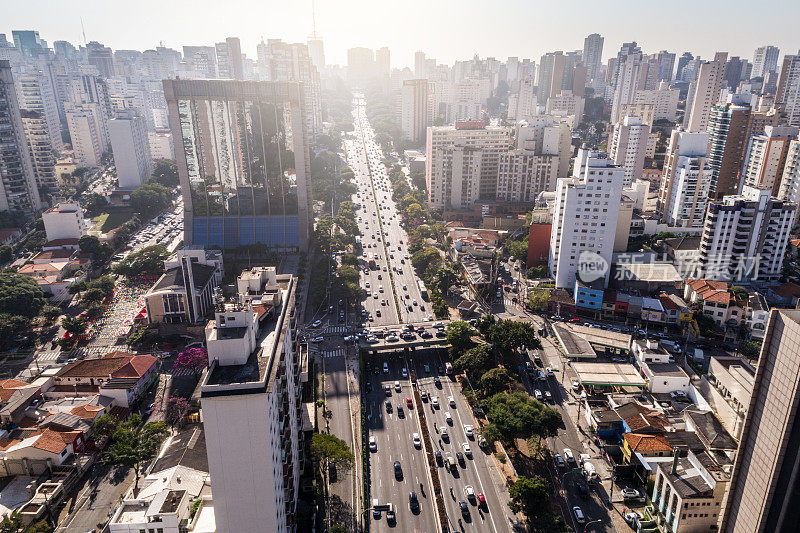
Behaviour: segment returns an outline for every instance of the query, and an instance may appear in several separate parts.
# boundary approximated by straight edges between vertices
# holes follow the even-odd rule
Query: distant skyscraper
[[[401,92],[401,128],[404,139],[421,145],[425,142],[426,130],[428,123],[428,83],[426,79],[404,80]]]
[[[673,78],[676,54],[662,50],[657,54],[658,70],[658,74],[657,76],[659,81],[671,81]]]
[[[686,102],[686,116],[684,124],[688,132],[706,132],[712,107],[719,102],[721,90],[723,85],[727,58],[727,52],[717,52],[713,61],[707,62],[702,64],[690,88]]]
[[[150,175],[152,163],[146,127],[144,119],[132,112],[118,113],[115,118],[109,121],[109,131],[114,161],[117,172],[118,183],[120,188],[135,189],[144,183]]]
[[[111,49],[95,41],[91,41],[86,46],[88,63],[97,68],[101,76],[105,78],[112,78],[115,74],[113,53]]]
[[[754,53],[753,64],[752,77],[765,77],[768,72],[777,72],[777,67],[780,50],[774,46],[768,45],[757,48]]]
[[[642,66],[642,54],[639,52],[622,55],[620,62],[617,66],[617,78],[612,103],[611,120],[616,122],[621,120],[621,111],[623,107],[634,102],[641,78],[640,74],[640,70]]]
[[[383,76],[389,76],[391,67],[390,58],[390,51],[388,47],[383,47],[378,49],[375,54],[376,66],[378,73]]]
[[[777,196],[786,161],[787,155],[791,141],[798,138],[798,126],[766,126],[764,134],[751,135],[743,168],[742,184],[756,188],[769,190],[773,196]]]
[[[680,58],[678,58],[677,68],[675,76],[675,79],[680,80],[684,80],[684,70],[689,62],[695,58],[690,52],[684,52]]]
[[[323,42],[321,38],[311,36],[307,41],[310,56],[313,64],[319,73],[322,73],[325,67],[325,59]]]
[[[708,141],[709,137],[707,133],[695,133],[676,128],[672,133],[665,160],[657,206],[662,222],[674,226],[690,228],[699,228],[703,226],[706,202],[709,196],[710,180],[706,160]]]
[[[241,47],[240,41],[238,37],[228,37],[225,42],[217,43],[215,49],[217,61],[218,77],[224,79],[244,79],[243,71]]]
[[[546,105],[547,99],[552,96],[556,96],[561,92],[564,77],[565,67],[565,57],[562,51],[556,51],[541,56],[537,85],[537,101],[539,105]]]
[[[800,505],[800,493],[797,474],[800,469],[800,390],[800,350],[797,345],[800,334],[800,311],[772,309],[761,350],[747,417],[744,424],[721,525],[721,533],[788,533],[796,531],[796,513]]]
[[[582,59],[587,71],[586,78],[590,81],[597,79],[599,73],[602,65],[602,56],[604,41],[604,37],[596,33],[593,33],[586,37],[584,41],[583,55]]]
[[[37,189],[34,169],[16,96],[15,86],[9,61],[0,59],[0,129],[0,187],[0,211],[19,211],[29,213],[37,211],[41,208],[39,194]]]
[[[625,57],[629,55],[639,55],[641,58],[642,51],[635,40],[634,42],[623,43],[617,55],[616,69],[612,78],[612,83],[615,87],[618,82],[618,78],[620,74],[621,65],[622,65]]]
[[[14,45],[23,55],[30,57],[35,57],[45,52],[47,48],[47,42],[39,38],[39,32],[30,30],[12,30],[12,34]]]
[[[21,116],[26,137],[30,151],[37,186],[40,191],[46,191],[53,193],[58,191],[58,182],[55,172],[55,161],[50,141],[46,122],[43,115],[37,111],[30,111],[22,109]]]
[[[310,185],[310,161],[302,85],[298,82],[169,79],[163,81],[180,180],[184,196],[185,243],[229,250],[244,245],[260,244],[274,250],[308,249],[312,203]]]
[[[713,106],[708,125],[709,143],[707,164],[710,171],[710,192],[712,196],[720,199],[724,196],[738,194],[740,177],[750,134],[750,124],[751,108],[748,102],[744,102],[745,98],[737,98],[734,102]]]
[[[425,52],[421,51],[417,51],[414,55],[414,76],[418,79],[427,78],[426,60],[426,56]]]
[[[609,157],[616,165],[621,167],[625,170],[623,186],[630,187],[633,181],[641,178],[647,149],[650,127],[642,122],[639,117],[626,116],[615,125],[610,144]]]
[[[786,55],[783,61],[776,93],[776,105],[785,113],[788,124],[796,126],[800,126],[800,50],[797,55]]]
[[[347,69],[348,79],[355,84],[367,82],[366,81],[373,78],[375,73],[375,63],[373,50],[361,47],[348,49],[347,55],[348,59]]]
[[[743,61],[737,56],[733,56],[727,62],[725,76],[725,83],[731,91],[735,91],[737,88],[742,76]]]

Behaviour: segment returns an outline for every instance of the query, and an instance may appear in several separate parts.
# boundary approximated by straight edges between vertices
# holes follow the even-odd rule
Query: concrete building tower
[[[641,178],[646,155],[650,128],[647,124],[643,124],[639,117],[625,116],[623,120],[615,125],[610,144],[609,157],[616,165],[624,168],[624,188],[630,187],[633,182]]]

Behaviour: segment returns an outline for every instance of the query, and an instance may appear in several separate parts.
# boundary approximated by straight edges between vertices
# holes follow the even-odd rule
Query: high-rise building
[[[659,81],[664,81],[668,82],[673,80],[673,73],[675,69],[675,64],[676,54],[663,50],[657,53],[658,73],[657,77]]]
[[[426,130],[429,122],[428,113],[428,80],[424,79],[404,80],[401,92],[401,127],[403,138],[414,143],[420,144],[426,141]]]
[[[96,104],[77,104],[68,106],[66,111],[69,134],[75,158],[79,166],[95,168],[101,165],[102,156],[105,150],[105,145],[100,124],[105,120]]]
[[[187,70],[197,77],[206,78],[215,78],[217,75],[216,52],[215,47],[205,46],[183,46],[183,54],[186,64]]]
[[[12,30],[12,36],[14,45],[24,56],[31,57],[36,57],[45,53],[47,49],[47,42],[41,39],[38,31],[28,30]]]
[[[44,122],[52,150],[62,150],[64,146],[61,133],[61,125],[59,115],[59,104],[50,81],[45,72],[37,70],[15,77],[16,90],[20,108],[38,113]]]
[[[647,150],[650,127],[638,117],[627,116],[615,125],[610,143],[609,158],[614,164],[624,169],[624,179],[623,184],[624,188],[630,187],[633,181],[641,178]]]
[[[583,62],[586,67],[586,79],[590,81],[597,79],[602,65],[602,56],[604,41],[604,37],[596,33],[588,35],[585,39],[582,58]]]
[[[653,114],[653,120],[655,121],[664,119],[673,122],[677,119],[677,111],[680,94],[680,90],[676,88],[671,88],[667,82],[661,81],[657,88],[650,90],[638,89],[635,94],[633,104],[637,106],[647,105],[652,106]],[[620,109],[620,115],[625,116],[628,112],[628,107],[624,105]]]
[[[684,71],[690,61],[694,60],[694,56],[688,51],[682,54],[680,58],[678,58],[677,67],[675,78],[677,80],[684,80]]]
[[[377,71],[380,76],[389,76],[391,69],[390,51],[389,48],[384,46],[379,49],[375,51],[375,58]]]
[[[771,45],[767,45],[758,48],[755,50],[753,60],[753,68],[751,76],[764,78],[769,72],[777,72],[778,66],[778,61],[780,50],[776,47]]]
[[[770,190],[753,188],[745,185],[740,195],[725,196],[722,201],[713,201],[709,203],[703,227],[699,252],[699,262],[706,278],[725,281],[754,280],[776,281],[780,276],[793,222],[798,206],[772,197]]]
[[[116,117],[109,121],[109,131],[119,187],[125,189],[134,189],[140,186],[149,178],[152,165],[146,126],[143,118],[130,111],[118,113]]]
[[[537,93],[537,101],[539,105],[545,105],[549,96],[556,96],[560,93],[563,82],[565,67],[565,57],[562,51],[558,51],[545,54],[541,57],[539,71]]]
[[[705,133],[688,132],[679,127],[672,132],[664,165],[658,199],[657,209],[660,214],[661,222],[673,226],[692,228],[702,227],[710,189],[709,169],[707,167],[706,159],[709,135]]]
[[[618,83],[620,73],[620,69],[625,57],[629,55],[638,55],[641,60],[642,55],[642,51],[637,42],[633,41],[622,44],[620,49],[617,54],[613,72],[610,72],[610,80],[612,85],[616,87]]]
[[[575,160],[572,177],[557,179],[549,253],[549,267],[557,288],[573,289],[577,280],[585,283],[598,282],[607,287],[623,188],[624,170],[614,165],[604,154],[580,149]],[[579,268],[583,264],[591,264],[594,268],[587,270]],[[605,269],[601,268],[604,261]]]
[[[737,88],[742,78],[742,73],[744,64],[740,58],[735,55],[728,60],[726,67],[725,80],[725,85],[732,91],[736,91]]]
[[[180,180],[184,195],[184,243],[223,249],[258,243],[275,250],[304,250],[308,247],[312,206],[309,147],[305,123],[305,103],[302,86],[297,82],[174,79],[163,81]]]
[[[611,118],[612,122],[617,122],[622,119],[621,110],[623,106],[634,103],[637,90],[645,88],[640,86],[640,70],[642,63],[642,56],[640,52],[635,52],[628,54],[622,55],[617,66],[617,75],[612,105]]]
[[[449,109],[449,122],[477,120],[481,118],[482,109],[484,100],[481,95],[482,87],[482,80],[473,78],[468,78],[452,85],[450,94],[451,98]]]
[[[87,57],[89,64],[96,67],[100,75],[104,78],[112,78],[115,74],[114,59],[113,52],[110,47],[107,47],[95,41],[91,41],[86,46]]]
[[[791,141],[798,138],[798,126],[766,126],[764,134],[751,136],[744,161],[741,184],[756,188],[769,190],[773,196],[777,197],[789,147]]]
[[[20,112],[25,134],[30,151],[36,183],[39,190],[54,193],[58,191],[59,185],[55,170],[55,160],[50,142],[46,121],[40,112],[22,109]]]
[[[800,126],[800,50],[797,55],[786,55],[783,61],[776,93],[775,104],[779,108],[785,113],[786,117],[787,123],[794,126]]]
[[[309,37],[307,44],[312,63],[319,73],[322,73],[325,67],[324,45],[321,38]]]
[[[796,510],[800,504],[797,475],[800,465],[800,416],[800,350],[797,345],[800,334],[800,310],[772,309],[763,341],[748,411],[743,428],[720,529],[724,533],[788,533],[796,530]]]
[[[217,65],[218,77],[224,79],[244,79],[244,78],[240,38],[236,37],[229,37],[223,42],[215,44],[215,50]]]
[[[683,121],[688,132],[706,132],[712,107],[718,103],[724,80],[727,57],[727,52],[717,52],[713,61],[707,62],[701,65],[695,78],[692,82],[686,102],[686,119]]]
[[[278,533],[297,531],[297,502],[304,447],[302,427],[300,381],[301,358],[307,357],[306,349],[299,344],[295,311],[296,278],[289,274],[277,275],[274,267],[255,267],[244,272],[236,279],[240,298],[228,302],[217,300],[214,319],[205,327],[209,369],[199,386],[209,470],[214,486],[214,509],[216,532],[221,533],[268,530]],[[253,310],[252,295],[256,295],[268,310],[263,317]]]
[[[356,84],[363,83],[373,78],[375,73],[375,65],[374,54],[371,49],[362,47],[349,48],[347,54],[348,59],[347,68],[347,72],[348,78],[351,82]]]
[[[537,114],[537,89],[533,77],[527,77],[519,80],[519,90],[512,100],[510,96],[509,103],[508,118],[511,120],[523,120]]]
[[[499,155],[511,149],[511,128],[502,126],[486,126],[483,121],[456,121],[453,126],[429,127],[427,131],[426,152],[426,185],[429,205],[434,208],[460,209],[471,207],[480,198],[494,200],[496,195]]]
[[[787,152],[786,159],[778,193],[778,198],[787,202],[800,205],[800,140],[792,140],[789,145]]]
[[[426,56],[425,52],[421,51],[416,51],[414,55],[414,76],[418,79],[427,78],[427,69]]]
[[[740,178],[750,134],[751,106],[743,101],[746,99],[734,96],[729,103],[713,106],[708,125],[709,142],[708,149],[707,166],[709,170],[711,196],[717,198],[737,194],[739,190]]]
[[[9,60],[0,60],[0,125],[0,159],[0,211],[18,211],[28,213],[36,212],[41,208],[40,199],[36,184],[34,169],[24,129]]]

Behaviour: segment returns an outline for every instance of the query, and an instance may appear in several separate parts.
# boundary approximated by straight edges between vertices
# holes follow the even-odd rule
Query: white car
[[[467,485],[464,490],[466,497],[471,501],[475,500],[475,494],[474,489],[471,485]]]
[[[539,401],[543,400],[543,396],[540,390],[539,389],[535,389],[534,391],[535,399]]]
[[[473,426],[471,425],[465,425],[464,428],[467,438],[471,439],[474,437]]]
[[[414,445],[417,449],[421,448],[421,442],[420,437],[418,433],[413,433],[412,437],[412,441]]]
[[[406,378],[408,376],[408,372],[406,368],[404,366],[401,370],[401,373],[402,377]]]
[[[369,447],[370,451],[375,452],[377,452],[377,444],[375,436],[370,436],[369,441]]]
[[[462,442],[462,448],[464,452],[464,453],[467,457],[471,457],[472,455],[471,448],[468,442],[464,442],[463,444]]]
[[[435,397],[435,396],[431,398],[431,404],[433,407],[438,409],[439,407],[439,401],[438,397]]]
[[[567,448],[564,448],[563,451],[564,457],[568,463],[575,463],[575,459],[571,449]]]
[[[448,402],[451,407],[456,408],[456,403],[453,396],[449,396],[448,398]]]
[[[452,425],[453,423],[452,417],[450,413],[449,412],[445,412],[444,414],[446,422],[448,425]]]
[[[398,392],[402,391],[401,390],[401,386],[399,381],[397,380],[395,380],[394,385],[395,390]]]
[[[554,376],[554,373],[551,367],[547,366],[549,367],[546,367],[546,372],[548,376]]]

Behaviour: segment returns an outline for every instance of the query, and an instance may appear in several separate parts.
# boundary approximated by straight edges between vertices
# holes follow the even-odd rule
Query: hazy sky
[[[636,40],[646,53],[666,49],[679,54],[686,50],[708,57],[718,50],[750,59],[756,46],[775,43],[783,53],[797,53],[800,43],[800,0],[773,0],[762,4],[746,0],[591,0],[316,0],[317,29],[324,41],[327,63],[346,64],[346,48],[361,46],[373,48],[388,46],[392,53],[392,66],[413,66],[413,52],[420,49],[444,64],[478,55],[504,59],[509,56],[538,58],[545,51],[582,49],[584,36],[595,31],[605,37],[604,58],[614,55],[623,41]],[[0,31],[11,40],[11,29],[36,29],[46,41],[67,40],[77,45],[83,42],[80,20],[82,16],[88,40],[96,40],[115,49],[154,49],[160,40],[167,46],[212,44],[230,36],[240,36],[244,53],[255,59],[255,46],[262,37],[303,43],[312,29],[311,0],[0,0]]]

